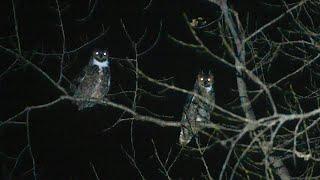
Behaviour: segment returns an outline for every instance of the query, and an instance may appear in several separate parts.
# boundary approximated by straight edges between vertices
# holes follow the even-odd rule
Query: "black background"
[[[93,14],[83,21],[78,21],[89,14],[88,1],[59,1],[66,35],[66,49],[72,50],[99,35],[103,29],[109,29],[103,37],[66,57],[67,66],[64,72],[68,78],[73,79],[87,63],[93,48],[107,48],[111,57],[126,58],[134,58],[133,49],[120,23],[121,17],[132,37],[135,41],[147,30],[147,35],[137,50],[142,52],[153,44],[159,32],[161,20],[162,24],[159,41],[151,51],[139,58],[139,67],[147,74],[156,79],[172,78],[169,82],[179,87],[192,90],[195,76],[200,70],[212,70],[215,76],[216,103],[223,107],[230,108],[228,103],[237,97],[235,75],[234,71],[200,52],[175,44],[167,38],[168,34],[186,42],[195,42],[184,21],[182,13],[186,13],[190,19],[200,16],[206,17],[208,22],[220,16],[219,8],[204,1],[154,0],[148,10],[142,10],[148,2],[119,0],[105,1],[99,0]],[[122,112],[110,107],[97,106],[93,109],[79,112],[74,104],[64,101],[48,108],[32,111],[30,115],[31,142],[40,179],[95,179],[89,162],[93,162],[101,179],[140,179],[139,175],[126,156],[123,149],[132,155],[130,140],[130,122],[124,122],[107,132],[101,132],[110,126],[118,119]],[[30,58],[33,51],[51,53],[61,52],[62,41],[55,1],[49,0],[15,0],[21,46],[25,56]],[[41,104],[57,98],[61,93],[31,67],[22,65],[0,78],[0,119],[5,120],[22,110],[27,106]],[[172,150],[171,162],[180,150],[178,143],[179,128],[162,128],[152,124],[135,122],[133,136],[138,165],[146,179],[164,179],[155,156],[151,140],[155,142],[161,159],[165,159],[171,148]],[[163,88],[141,79],[140,84],[148,91],[163,96],[162,98],[155,98],[148,95],[141,95],[138,104],[160,115],[171,115],[166,119],[176,121],[180,118],[186,95],[168,90],[163,92]],[[248,32],[252,32],[281,13],[284,9],[265,5],[273,1],[235,1],[229,1],[230,6],[239,12],[242,22],[246,22],[248,16],[251,23],[248,27]],[[26,145],[26,128],[7,125],[0,128],[0,151],[15,157]],[[201,178],[201,174],[205,173],[203,165],[195,153],[187,152],[178,159],[171,172],[172,177],[179,179]],[[112,83],[111,94],[126,90],[133,90],[135,78],[129,64],[124,61],[112,61]],[[11,1],[5,0],[0,2],[0,29],[1,37],[15,34]],[[58,80],[59,62],[56,56],[33,55],[33,61],[54,79]],[[216,146],[205,155],[214,176],[218,175],[225,156],[226,148]],[[31,167],[31,162],[26,151],[14,174],[17,179],[32,179],[32,172],[27,172]],[[293,67],[281,65],[273,66],[269,78],[275,80]],[[216,38],[204,42],[215,52],[223,54],[221,42]],[[0,52],[1,69],[6,69],[15,59],[4,52]],[[109,97],[114,101],[130,106],[130,99],[122,94]],[[16,47],[15,38],[0,39],[1,44],[10,48]],[[279,22],[265,32],[277,38],[277,34],[272,32]],[[0,160],[12,167],[12,161],[4,158]],[[23,115],[16,120],[24,121],[27,116]],[[279,23],[286,25],[286,18]],[[141,113],[147,113],[144,109],[140,108]],[[257,103],[255,109],[260,107]],[[65,82],[65,88],[69,88]],[[132,94],[127,95],[132,98]]]

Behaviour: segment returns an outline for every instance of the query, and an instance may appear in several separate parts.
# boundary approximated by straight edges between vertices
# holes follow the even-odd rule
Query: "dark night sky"
[[[128,30],[133,39],[137,39],[147,27],[147,35],[138,51],[142,51],[152,45],[156,38],[160,27],[160,19],[163,23],[159,43],[148,53],[140,58],[140,68],[147,74],[155,78],[173,78],[172,82],[181,88],[192,89],[196,73],[201,69],[214,71],[216,82],[217,103],[224,107],[237,95],[232,89],[236,86],[234,72],[221,64],[210,60],[207,56],[190,49],[182,48],[168,40],[167,34],[188,42],[195,42],[183,21],[182,12],[186,12],[190,19],[194,17],[203,16],[211,20],[218,17],[219,11],[218,7],[210,6],[204,1],[153,0],[151,7],[146,11],[141,10],[147,2],[118,0],[106,1],[98,0],[97,7],[87,21],[81,22],[77,21],[88,14],[88,1],[73,1],[60,1],[60,6],[64,8],[62,16],[66,34],[66,48],[70,50],[78,47],[87,41],[99,35],[103,29],[110,29],[102,38],[67,57],[68,66],[65,71],[66,76],[73,79],[87,62],[91,51],[95,48],[107,48],[111,56],[122,58],[128,57],[133,58],[133,51],[127,38],[120,24],[121,17],[127,25]],[[76,107],[67,100],[58,104],[42,110],[35,110],[30,113],[31,131],[31,139],[40,175],[44,179],[69,179],[72,175],[76,179],[95,179],[88,162],[94,162],[101,179],[139,179],[139,175],[126,157],[122,148],[131,153],[130,140],[130,123],[126,122],[105,133],[100,133],[116,121],[121,112],[113,108],[97,106],[96,108],[82,112],[77,111]],[[61,52],[61,38],[56,11],[55,0],[15,0],[19,29],[24,55],[30,58],[33,51],[48,52]],[[26,66],[21,66],[0,79],[0,119],[5,119],[22,110],[26,106],[44,103],[57,98],[59,94],[39,73]],[[138,162],[142,171],[147,179],[163,179],[154,155],[151,139],[155,142],[161,157],[165,158],[171,147],[173,154],[177,154],[180,149],[177,144],[179,129],[173,128],[166,129],[147,123],[134,123],[134,138]],[[230,1],[230,5],[239,12],[242,22],[246,22],[246,16],[252,22],[249,27],[249,32],[275,17],[282,10],[264,4],[259,1],[237,1]],[[170,91],[159,94],[165,97],[158,99],[143,94],[138,104],[160,115],[173,115],[172,120],[180,118],[186,95]],[[24,127],[8,127],[0,130],[0,150],[14,156],[26,145],[26,132]],[[196,154],[192,153],[186,153],[177,161],[172,174],[172,178],[200,177],[203,168]],[[129,65],[124,62],[112,61],[112,88],[110,93],[117,93],[122,89],[132,90],[134,83],[134,74],[128,69]],[[0,2],[0,36],[6,36],[14,34],[14,25],[11,2],[6,0]],[[59,63],[55,57],[46,57],[35,55],[33,60],[54,79],[58,79]],[[224,158],[218,158],[224,155],[225,148],[217,146],[208,155],[214,174],[218,174]],[[21,163],[16,170],[17,179],[32,179],[32,173],[24,174],[31,166],[27,152],[23,158],[26,163]],[[7,67],[15,60],[11,57],[0,51],[1,69]],[[157,94],[162,88],[141,80],[141,84],[148,90]],[[215,51],[221,52],[221,43],[217,40],[205,42]],[[123,95],[111,96],[111,100],[129,105],[130,101]],[[15,47],[15,41],[13,37],[9,40],[0,40],[0,44],[10,47]],[[19,120],[23,121],[26,116],[20,116]],[[272,1],[262,1],[266,3],[272,3]],[[145,114],[144,109],[139,110]]]

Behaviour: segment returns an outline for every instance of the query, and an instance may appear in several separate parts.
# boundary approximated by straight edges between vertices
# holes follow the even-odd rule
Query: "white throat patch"
[[[212,86],[208,87],[205,87],[206,91],[209,92],[212,90]]]
[[[97,61],[94,57],[93,59],[93,65],[97,65],[99,68],[99,70],[102,70],[102,68],[109,67],[109,61],[107,60],[103,62],[101,62]]]

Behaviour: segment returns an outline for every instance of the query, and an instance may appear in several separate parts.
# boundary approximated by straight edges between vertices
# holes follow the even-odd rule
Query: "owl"
[[[214,108],[213,104],[215,103],[214,79],[214,78],[211,72],[206,74],[202,72],[197,75],[196,81],[194,87],[194,92],[199,95],[212,102],[209,104],[198,97],[191,95],[188,96],[187,102],[183,110],[181,121],[181,127],[179,139],[179,142],[181,146],[187,145],[197,133],[203,129],[199,125],[199,123],[206,123],[210,122],[210,116]]]
[[[74,97],[79,98],[92,98],[100,100],[103,100],[110,88],[110,81],[111,77],[110,72],[110,62],[108,56],[108,52],[104,50],[95,50],[93,52],[88,65],[84,67],[83,71],[80,76],[76,79],[77,86],[74,93]],[[79,101],[75,103],[77,104],[79,110],[83,110],[83,109],[92,107],[96,104],[93,102]]]

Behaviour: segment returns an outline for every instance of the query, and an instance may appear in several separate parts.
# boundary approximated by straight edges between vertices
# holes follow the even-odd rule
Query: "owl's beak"
[[[210,85],[209,81],[205,80],[207,81],[204,81],[204,85],[205,87],[209,87]]]
[[[98,57],[100,58],[98,59],[102,59],[103,57],[104,56],[100,53]]]

